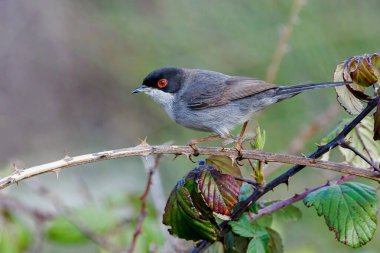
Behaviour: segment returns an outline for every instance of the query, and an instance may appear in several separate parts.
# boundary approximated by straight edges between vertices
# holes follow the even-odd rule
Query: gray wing
[[[195,85],[199,87],[193,87],[191,94],[192,95],[187,97],[186,101],[188,101],[188,107],[192,109],[202,109],[210,107],[221,106],[235,100],[251,96],[258,93],[278,87],[278,86],[253,78],[247,77],[243,77],[233,76],[222,82],[217,83],[210,85]]]

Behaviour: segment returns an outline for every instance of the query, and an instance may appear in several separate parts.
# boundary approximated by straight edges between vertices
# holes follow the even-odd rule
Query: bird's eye
[[[161,79],[157,82],[157,86],[160,88],[163,88],[167,86],[168,82],[167,79]]]

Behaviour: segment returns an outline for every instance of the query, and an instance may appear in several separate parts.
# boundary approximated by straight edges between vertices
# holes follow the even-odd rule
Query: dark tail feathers
[[[280,86],[278,90],[277,95],[289,95],[285,97],[292,96],[293,96],[303,91],[316,89],[332,87],[345,85],[350,84],[352,83],[350,82],[326,82],[324,83],[320,83],[306,84],[291,86]]]

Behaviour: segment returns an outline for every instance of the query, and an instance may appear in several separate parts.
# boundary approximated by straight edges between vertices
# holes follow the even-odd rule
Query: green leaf
[[[171,193],[168,200],[163,217],[163,223],[171,227],[169,230],[170,234],[176,235],[180,238],[190,240],[205,240],[212,241],[216,240],[219,230],[219,229],[213,217],[208,213],[206,209],[202,207],[202,201],[194,186],[195,182],[194,175],[194,171],[185,178],[179,181]],[[198,197],[194,203],[192,195]]]
[[[293,222],[298,220],[302,217],[302,213],[300,209],[297,207],[293,205],[289,205],[285,207],[278,210],[273,214],[275,218],[282,222]]]
[[[229,216],[231,213],[233,208],[238,201],[239,192],[241,183],[236,181],[233,176],[221,173],[216,169],[210,166],[205,167],[199,165],[200,171],[197,176],[197,180],[198,188],[206,204],[213,212],[217,214]]]
[[[233,233],[234,232],[228,232],[224,238],[225,253],[238,253],[245,252],[249,243],[250,239],[246,237],[243,237]]]
[[[245,183],[244,182],[240,188],[239,197],[239,201],[243,201],[247,200],[249,196],[253,193],[254,189],[254,188],[251,184]]]
[[[266,229],[269,235],[269,239],[268,248],[270,253],[281,253],[284,251],[283,248],[282,240],[280,234],[276,231],[272,229],[267,227]]]
[[[242,215],[240,219],[237,221],[230,221],[229,224],[231,227],[233,232],[237,234],[238,235],[245,237],[259,237],[267,234],[267,233],[264,228],[258,225],[254,222],[250,221],[247,215]]]
[[[267,247],[268,239],[264,240],[263,238],[259,237],[260,238],[255,238],[251,239],[251,240],[248,245],[246,253],[269,253],[266,249]]]
[[[347,135],[346,140],[349,141],[350,145],[367,157],[371,159],[376,163],[380,163],[380,142],[373,140],[373,128],[374,122],[373,117],[368,116],[362,120],[357,126],[354,131],[352,131]],[[358,167],[365,168],[369,166],[364,160],[357,156],[350,150],[339,147],[340,152],[344,155],[345,161],[354,166]]]
[[[317,210],[318,215],[323,215],[330,230],[334,230],[337,240],[354,248],[360,247],[372,239],[373,236],[376,229],[377,221],[376,215],[378,207],[377,206],[378,202],[376,197],[374,188],[358,183],[344,183],[339,185],[333,185],[324,187],[308,195],[304,200],[305,205],[309,207],[312,206]]]
[[[261,130],[259,126],[257,126],[255,130],[255,136],[253,142],[251,142],[251,148],[254,149],[259,150],[263,150],[266,140],[266,134],[265,130]]]
[[[209,156],[205,161],[205,165],[211,165],[215,168],[222,172],[222,173],[227,174],[238,177],[242,177],[241,171],[237,163],[233,162],[230,157],[224,156],[216,156],[212,155],[214,156]]]

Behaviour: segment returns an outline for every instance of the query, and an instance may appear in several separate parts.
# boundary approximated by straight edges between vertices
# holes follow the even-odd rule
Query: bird
[[[233,76],[214,71],[206,70],[175,67],[164,67],[152,71],[144,78],[142,84],[131,92],[134,94],[143,92],[150,97],[162,107],[170,118],[180,125],[195,130],[214,133],[216,135],[196,140],[190,141],[190,146],[194,147],[196,143],[219,138],[227,139],[231,137],[230,131],[239,125],[248,121],[254,113],[280,101],[290,98],[304,91],[323,88],[332,87],[350,84],[347,82],[330,82],[306,84],[287,86],[280,86],[263,81],[253,77]]]

